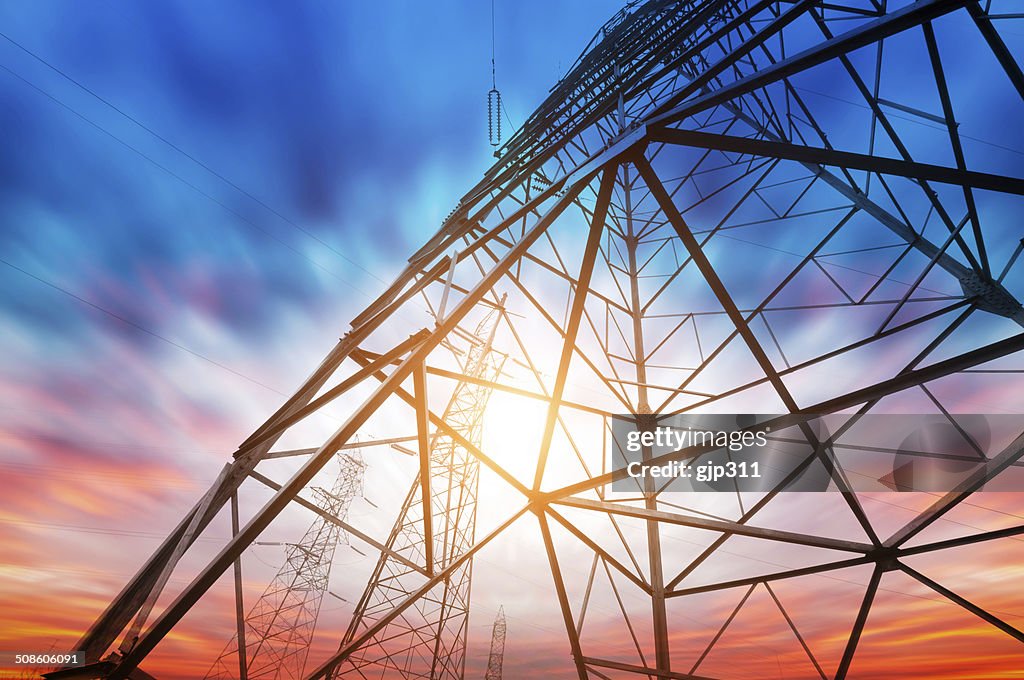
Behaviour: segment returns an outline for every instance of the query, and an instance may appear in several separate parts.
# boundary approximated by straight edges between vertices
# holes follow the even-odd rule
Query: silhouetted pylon
[[[506,637],[506,621],[503,606],[500,606],[493,624],[488,664],[485,676],[485,680],[501,680]]]
[[[429,477],[420,476],[413,482],[387,544],[392,553],[382,553],[348,627],[343,643],[350,644],[367,628],[391,613],[421,579],[421,574],[390,555],[403,555],[411,562],[430,565],[430,572],[441,572],[472,547],[475,537],[479,462],[454,436],[480,447],[483,416],[491,390],[476,383],[463,382],[458,385],[442,417],[453,429],[453,435],[434,434],[419,441],[421,455],[429,458]],[[391,677],[459,680],[464,672],[473,561],[466,561],[403,613],[362,643],[330,677]],[[494,309],[478,324],[474,336],[482,341],[472,346],[464,358],[463,371],[468,377],[492,383],[500,374],[505,357],[490,350],[500,311]],[[428,521],[424,521],[425,507],[430,508]]]
[[[327,592],[332,564],[337,545],[344,536],[342,528],[330,518],[346,519],[352,502],[362,495],[365,464],[357,450],[337,456],[339,467],[337,479],[331,489],[315,488],[316,504],[322,511],[299,541],[287,544],[285,562],[244,619],[244,640],[240,646],[237,633],[228,644],[206,676],[208,680],[262,679],[271,680],[301,680],[324,596]]]

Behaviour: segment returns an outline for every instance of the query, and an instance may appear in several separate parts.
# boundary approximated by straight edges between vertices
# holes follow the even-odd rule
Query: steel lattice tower
[[[244,620],[244,645],[240,646],[246,662],[241,666],[239,639],[237,635],[231,640],[205,677],[220,680],[244,677],[251,679],[296,680],[301,679],[323,599],[327,591],[333,558],[338,544],[344,537],[341,527],[326,517],[346,519],[352,502],[362,495],[365,464],[357,450],[337,457],[339,466],[338,476],[331,490],[316,488],[317,505],[324,514],[315,519],[299,542],[287,544],[285,562]]]
[[[982,628],[970,630],[1010,658],[1023,652],[1024,632],[963,591],[962,574],[985,575],[989,557],[1024,533],[1024,524],[962,518],[987,508],[983,485],[1016,472],[1024,433],[1000,445],[985,468],[946,494],[902,494],[885,504],[835,478],[836,494],[782,494],[783,484],[757,495],[671,498],[647,487],[624,497],[610,486],[626,472],[614,469],[605,431],[614,414],[777,413],[803,424],[812,414],[953,413],[1020,394],[1024,279],[1020,266],[1024,181],[1018,156],[961,133],[966,128],[1009,136],[1024,113],[1024,74],[1004,32],[1015,4],[1007,0],[652,0],[631,4],[605,25],[522,128],[499,149],[499,158],[377,300],[353,319],[351,328],[295,394],[239,447],[225,472],[80,640],[93,666],[56,676],[127,678],[324,466],[387,408],[404,409],[380,442],[419,441],[421,485],[394,512],[411,520],[416,497],[435,498],[432,437],[448,437],[503,482],[502,522],[430,557],[433,513],[422,513],[420,550],[395,540],[388,544],[343,523],[352,535],[409,570],[397,591],[365,603],[358,631],[305,676],[314,680],[367,657],[366,644],[403,619],[439,608],[438,588],[461,579],[473,557],[523,517],[535,524],[576,677],[759,677],[785,657],[787,677],[848,677],[862,662],[908,678],[871,633],[879,620],[898,638],[904,591],[914,595],[913,608],[946,606],[929,620],[930,633],[958,640],[954,612]],[[544,407],[535,444],[504,452],[472,441],[427,395],[451,395],[465,383]],[[151,623],[147,608],[184,552],[249,478],[271,487],[275,494]],[[497,307],[502,307],[492,345],[518,373],[471,374],[451,357],[484,342],[472,330]],[[307,449],[276,450],[279,438],[334,401],[344,408],[344,425]],[[255,470],[269,457],[303,457],[300,471],[282,484]],[[924,678],[955,670],[962,659],[950,644],[930,650]],[[595,601],[616,613],[616,647],[593,637]],[[777,624],[777,630],[742,648],[752,617]],[[806,433],[817,460],[843,441],[842,427],[823,442]],[[127,628],[122,653],[104,657]],[[829,606],[798,607],[808,594]],[[446,648],[431,659],[446,662],[456,650]],[[658,462],[692,456],[686,448]],[[904,647],[922,642],[908,633]]]
[[[485,680],[501,680],[507,628],[503,605],[501,608],[500,606],[493,625],[489,658],[485,676]]]
[[[401,615],[370,637],[364,631],[394,610],[420,580],[420,573],[383,552],[358,604],[343,641],[346,646],[361,638],[361,646],[330,677],[384,677],[458,679],[464,674],[472,572],[472,560],[463,563]],[[409,562],[428,565],[431,573],[444,571],[472,547],[475,537],[479,462],[455,437],[480,447],[482,420],[491,390],[477,383],[463,382],[457,386],[443,416],[454,432],[450,435],[438,434],[419,440],[420,451],[429,453],[429,480],[415,479],[386,545],[393,554],[405,556]],[[493,310],[478,324],[474,336],[484,342],[471,345],[463,364],[464,374],[477,381],[492,382],[502,373],[503,357],[489,350],[500,311]],[[429,521],[424,521],[424,507],[430,507]]]

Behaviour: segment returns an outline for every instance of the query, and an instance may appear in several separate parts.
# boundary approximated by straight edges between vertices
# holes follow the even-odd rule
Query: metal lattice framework
[[[327,591],[334,554],[343,535],[342,528],[322,515],[317,517],[299,541],[287,545],[285,562],[244,619],[244,635],[235,634],[207,674],[207,679],[232,680],[236,678],[301,680],[323,599]],[[362,496],[365,464],[357,450],[338,456],[339,468],[337,479],[331,490],[316,488],[317,505],[325,515],[346,519],[353,500]]]
[[[108,677],[127,677],[331,458],[388,409],[405,409],[386,421],[391,440],[420,440],[421,480],[433,480],[425,437],[447,436],[505,484],[505,519],[442,559],[399,551],[342,522],[341,527],[409,570],[401,590],[306,676],[319,679],[361,655],[367,642],[416,609],[516,521],[533,515],[577,677],[764,677],[757,650],[727,646],[758,599],[776,613],[786,637],[759,637],[758,645],[794,649],[809,677],[846,678],[858,659],[874,660],[869,618],[884,592],[917,588],[1009,640],[1024,643],[1024,633],[950,583],[931,559],[968,546],[978,554],[1024,533],[1024,526],[958,524],[955,536],[939,530],[967,507],[985,507],[975,493],[994,476],[1012,473],[1022,454],[1020,435],[992,456],[991,464],[946,495],[899,494],[900,512],[883,512],[837,477],[838,493],[683,497],[614,493],[606,431],[613,414],[721,412],[808,414],[959,411],[1020,390],[1024,280],[1019,269],[1023,184],[1018,153],[981,144],[961,131],[964,120],[993,134],[1024,115],[1024,75],[1002,29],[1016,6],[1008,0],[655,0],[626,8],[605,25],[544,103],[500,150],[499,159],[380,297],[353,320],[351,329],[295,394],[239,448],[224,474],[78,644]],[[163,584],[181,554],[249,477],[270,485],[276,493],[147,627],[103,663],[100,659]],[[473,442],[428,401],[427,394],[448,394],[467,383],[546,408],[532,439],[526,422],[514,455]],[[484,341],[469,330],[496,307],[502,310],[492,343],[513,368],[490,379],[470,374],[450,357]],[[277,451],[278,438],[335,400],[344,407],[344,424],[313,449]],[[830,602],[813,615],[828,618],[829,636],[811,634],[785,588]],[[267,458],[302,455],[301,468],[279,485],[255,470]],[[987,565],[960,550],[954,561],[962,572],[984,573]],[[841,579],[857,590],[856,605],[830,599]],[[959,662],[938,650],[923,678]],[[603,603],[618,618],[596,630],[594,609]],[[822,443],[807,435],[817,457],[844,434],[841,428]],[[730,605],[701,609],[709,596]],[[986,88],[969,87],[982,68]],[[692,456],[686,448],[660,460]],[[785,677],[803,677],[795,664]]]
[[[474,545],[480,462],[449,434],[428,435],[426,409],[420,409],[419,450],[427,460],[420,461],[429,473],[414,480],[386,545],[393,554],[405,556],[408,562],[400,562],[387,553],[382,553],[346,631],[342,645],[351,645],[358,639],[363,640],[355,653],[329,675],[333,678],[347,677],[462,678],[465,672],[467,631],[471,593],[472,561],[465,561],[386,626],[372,634],[366,633],[377,621],[389,615],[420,584],[420,573],[406,564],[425,564],[429,573],[443,571]],[[491,390],[481,384],[460,382],[442,416],[458,436],[479,448],[483,417]],[[485,343],[471,345],[462,366],[464,374],[482,382],[492,382],[500,375],[505,358],[489,349],[497,322],[497,309],[481,320],[474,335]],[[421,373],[417,382],[420,390],[425,381]],[[430,507],[429,517],[424,520],[424,507]]]
[[[503,605],[497,613],[493,624],[490,649],[487,668],[485,675],[485,680],[501,680],[506,637],[507,625]]]

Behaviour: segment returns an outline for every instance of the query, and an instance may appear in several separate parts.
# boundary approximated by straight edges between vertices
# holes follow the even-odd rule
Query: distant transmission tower
[[[492,628],[492,637],[488,665],[484,680],[501,680],[502,676],[502,669],[506,635],[506,621],[504,613],[503,606],[500,606]]]
[[[366,628],[390,616],[422,580],[422,573],[408,564],[425,564],[431,574],[448,568],[474,545],[479,461],[467,451],[461,440],[480,447],[482,419],[491,389],[468,381],[458,384],[444,413],[453,434],[427,436],[426,428],[420,428],[420,456],[429,456],[429,476],[415,478],[386,545],[390,552],[382,552],[344,637],[343,644],[360,646],[330,677],[389,677],[461,680],[464,672],[472,564],[469,559],[373,636],[364,634]],[[465,358],[463,371],[470,379],[494,381],[502,371],[503,357],[490,349],[499,314],[496,309],[482,319],[474,333],[480,344],[474,344]],[[396,559],[395,555],[407,558],[407,563]]]
[[[244,645],[239,645],[238,634],[231,640],[205,677],[209,680],[249,679],[298,680],[302,676],[322,601],[327,589],[335,548],[343,536],[340,526],[326,517],[331,516],[344,521],[354,498],[362,495],[365,464],[357,451],[338,455],[340,472],[332,489],[315,488],[316,504],[324,513],[314,521],[299,542],[288,545],[285,563],[244,620]]]

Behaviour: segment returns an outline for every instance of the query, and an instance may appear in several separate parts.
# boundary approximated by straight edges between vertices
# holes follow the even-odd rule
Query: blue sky
[[[55,634],[70,643],[214,477],[238,442],[281,403],[348,327],[348,321],[388,282],[492,161],[486,135],[486,93],[490,86],[490,4],[485,2],[174,3],[170,2],[0,3],[0,92],[0,125],[6,141],[0,168],[0,473],[9,481],[0,518],[5,537],[0,636],[51,644]],[[497,1],[498,80],[510,117],[519,124],[619,3]],[[60,621],[29,626],[17,601],[26,592],[46,592],[45,611],[62,613]]]
[[[489,87],[490,11],[489,3],[215,3],[107,3],[91,4],[8,3],[0,9],[3,32],[121,110],[123,116],[6,40],[0,40],[0,121],[11,145],[0,162],[3,221],[0,248],[8,261],[151,329],[159,331],[169,306],[198,303],[216,323],[253,341],[279,330],[274,319],[282,307],[338,314],[354,311],[433,230],[490,161],[486,139],[485,94]],[[498,3],[498,77],[510,115],[518,122],[535,105],[616,3]],[[28,333],[74,335],[96,322],[39,282],[5,267],[3,314]],[[332,332],[343,330],[341,314]]]

